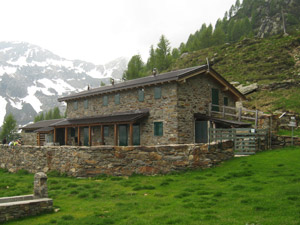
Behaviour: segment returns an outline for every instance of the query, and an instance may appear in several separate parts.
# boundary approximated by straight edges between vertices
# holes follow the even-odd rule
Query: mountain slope
[[[56,106],[60,107],[63,112],[64,105],[57,102],[57,98],[71,93],[77,91],[84,90],[88,85],[91,87],[99,87],[101,82],[109,83],[111,77],[119,81],[127,65],[127,59],[123,58],[119,58],[105,65],[95,65],[91,63],[78,60],[68,60],[60,57],[47,50],[41,48],[37,46],[21,42],[0,42],[0,124],[1,126],[5,115],[12,113],[16,117],[18,124],[25,124],[33,120],[34,116],[39,112],[48,110]]]
[[[174,70],[191,66],[195,66],[201,64],[206,64],[206,57],[208,57],[210,62],[214,63],[213,67],[228,80],[232,82],[238,82],[244,85],[248,85],[253,83],[257,83],[259,87],[257,91],[247,95],[249,102],[245,102],[248,107],[257,108],[264,111],[272,111],[276,110],[289,111],[300,113],[300,87],[300,33],[291,36],[274,36],[269,38],[259,39],[245,39],[239,42],[231,44],[226,44],[183,54],[176,62],[170,70]]]

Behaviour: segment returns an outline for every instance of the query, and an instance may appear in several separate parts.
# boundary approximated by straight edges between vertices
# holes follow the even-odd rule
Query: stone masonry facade
[[[224,97],[227,97],[229,101],[229,106],[234,106],[236,101],[233,95],[226,91],[222,91],[221,85],[207,73],[203,73],[187,79],[184,83],[175,81],[153,86],[147,86],[143,88],[137,88],[115,92],[115,93],[99,95],[77,100],[77,109],[74,108],[74,100],[67,101],[67,118],[80,118],[86,116],[99,116],[139,109],[150,109],[149,117],[140,121],[140,145],[146,145],[189,144],[195,143],[194,124],[194,113],[201,113],[206,114],[208,111],[208,103],[211,102],[212,96],[211,97],[212,88],[219,89],[219,104],[223,106]],[[163,122],[163,136],[154,136],[154,122]],[[105,145],[113,145],[113,126],[109,126],[109,137],[105,138]],[[155,87],[161,87],[161,98],[155,100],[154,91]],[[92,139],[96,144],[100,142],[100,132],[98,127],[98,132],[93,132],[94,137]],[[139,101],[138,94],[139,89],[144,91],[144,101]],[[116,105],[115,100],[115,94],[120,94],[120,103]],[[108,104],[106,107],[103,103],[104,96],[108,96]],[[88,108],[84,109],[84,101],[88,99]],[[81,138],[83,138],[83,134],[80,134]],[[77,129],[76,134],[77,137]]]
[[[219,105],[222,106],[224,105],[224,97],[228,97],[228,106],[235,107],[235,100],[234,96],[227,91],[223,91],[221,85],[214,80],[209,74],[205,73],[188,79],[183,83],[178,85],[178,123],[179,143],[194,143],[195,139],[194,118],[194,113],[198,113],[207,114],[208,110],[208,106],[212,99],[212,88],[219,89]]]
[[[207,146],[207,144],[197,145],[194,144],[158,146],[125,146],[127,147],[113,146],[79,147],[71,146],[16,146],[12,148],[6,145],[0,145],[0,167],[8,170],[11,172],[15,172],[21,169],[25,169],[32,173],[41,171],[45,172],[52,171],[56,171],[76,177],[83,177],[94,176],[102,174],[115,175],[115,176],[122,175],[142,174],[146,175],[165,174],[176,171],[181,171],[189,169],[208,168],[233,157],[232,142],[223,143],[222,150],[216,145]]]

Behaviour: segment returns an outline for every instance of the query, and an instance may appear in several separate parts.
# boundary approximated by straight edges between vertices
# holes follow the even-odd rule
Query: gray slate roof
[[[39,121],[35,123],[30,124],[21,128],[21,129],[28,130],[36,130],[41,128],[48,127],[53,124],[54,124],[63,120],[65,120],[63,117],[62,119],[58,119],[48,120]]]
[[[71,126],[83,125],[94,124],[104,124],[130,122],[135,122],[149,115],[149,109],[140,109],[136,110],[133,110],[124,112],[120,112],[102,116],[94,116],[77,118],[67,119],[66,119],[50,126],[52,127]]]
[[[64,97],[58,99],[58,101],[65,101],[82,98],[97,95],[108,93],[110,92],[124,90],[130,88],[135,88],[142,87],[146,85],[150,85],[171,81],[175,81],[191,74],[202,71],[206,70],[208,68],[207,65],[201,65],[203,66],[199,66],[182,69],[181,70],[173,71],[161,74],[154,76],[153,75],[145,77],[118,83],[114,85],[105,86],[97,88],[92,89]]]

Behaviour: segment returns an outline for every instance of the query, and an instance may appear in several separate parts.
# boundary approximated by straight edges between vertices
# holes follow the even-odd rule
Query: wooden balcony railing
[[[255,121],[255,128],[257,128],[258,124],[259,115],[259,111],[257,110],[251,110],[243,108],[239,108],[235,107],[215,105],[216,104],[209,103],[208,111],[208,115],[211,116],[214,114],[217,114],[224,118],[226,117],[230,117],[235,119],[239,121]]]

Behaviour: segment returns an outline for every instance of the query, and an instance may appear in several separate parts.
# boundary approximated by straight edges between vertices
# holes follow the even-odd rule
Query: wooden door
[[[219,105],[219,90],[214,88],[212,88],[212,104],[215,105]],[[219,111],[219,107],[217,106],[213,106],[212,109],[214,111]]]
[[[198,143],[207,143],[208,141],[208,121],[195,121],[195,142]]]

